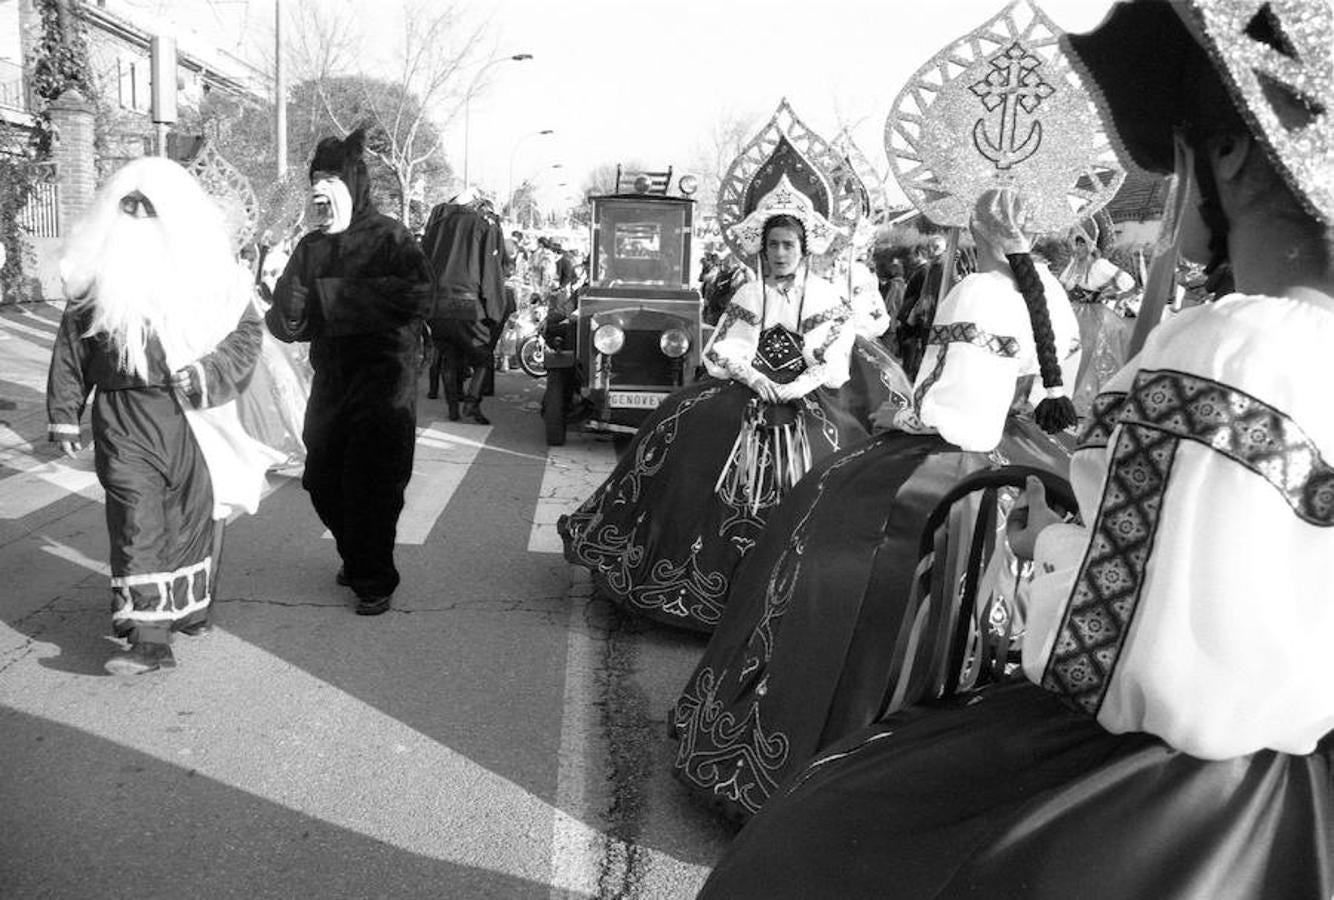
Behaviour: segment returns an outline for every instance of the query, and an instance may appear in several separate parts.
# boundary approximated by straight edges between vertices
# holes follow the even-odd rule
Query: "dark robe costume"
[[[214,492],[208,464],[185,413],[182,397],[171,387],[172,374],[157,337],[150,337],[145,349],[150,371],[144,378],[120,369],[117,352],[105,335],[87,337],[90,314],[86,306],[71,304],[65,311],[53,349],[47,396],[50,440],[78,441],[79,423],[90,393],[94,393],[92,416],[96,474],[105,491],[110,548],[113,629],[134,644],[167,644],[172,633],[207,620],[214,592],[222,524],[214,519]],[[261,349],[262,325],[252,306],[247,305],[236,327],[213,351],[194,363],[203,390],[188,401],[196,408],[214,408],[235,399],[251,374]]]
[[[437,206],[431,213],[421,242],[435,277],[430,324],[438,355],[430,376],[431,394],[435,393],[436,379],[442,377],[451,418],[457,417],[462,370],[470,366],[474,372],[462,399],[476,413],[488,372],[493,364],[494,345],[505,320],[504,261],[505,256],[503,232],[499,224],[473,205],[449,203]]]
[[[308,451],[303,483],[321,520],[333,535],[344,564],[345,579],[361,599],[390,597],[400,581],[392,556],[397,523],[412,470],[416,423],[415,394],[422,321],[429,298],[429,274],[425,260],[410,231],[401,223],[377,212],[370,202],[368,175],[361,157],[360,134],[355,132],[344,143],[328,137],[317,148],[310,172],[339,172],[352,198],[351,224],[339,234],[313,231],[300,240],[274,290],[274,304],[265,316],[269,329],[280,341],[310,341],[314,374],[303,434]]]

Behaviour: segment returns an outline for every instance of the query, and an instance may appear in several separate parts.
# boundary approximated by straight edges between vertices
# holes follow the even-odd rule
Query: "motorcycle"
[[[534,378],[542,378],[547,374],[545,363],[546,345],[542,333],[543,326],[547,316],[547,304],[541,300],[533,300],[514,313],[507,327],[512,340],[519,366],[525,373]]]

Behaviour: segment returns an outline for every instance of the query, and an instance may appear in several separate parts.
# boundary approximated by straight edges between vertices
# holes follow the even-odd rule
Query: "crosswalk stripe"
[[[459,426],[436,421],[424,428],[419,428],[412,477],[407,489],[404,508],[398,522],[396,545],[423,545],[439,517],[444,511],[492,431],[492,426]],[[467,435],[452,432],[450,428],[467,429]],[[332,534],[326,529],[321,537],[332,540]]]
[[[21,473],[0,479],[0,520],[14,520],[22,518],[72,494],[76,494],[90,500],[102,502],[105,496],[93,469],[91,453],[72,459],[61,459],[45,462],[19,452],[8,453],[5,464],[24,469]]]
[[[528,551],[538,553],[561,553],[563,548],[556,526],[559,517],[577,508],[601,483],[614,468],[616,460],[611,445],[604,443],[589,443],[550,448],[529,536]]]
[[[38,338],[49,344],[53,343],[56,332],[52,330],[48,330],[33,326],[12,318],[6,318],[0,324],[0,328],[6,331],[16,332]]]
[[[12,334],[6,342],[4,352],[6,365],[0,379],[44,395],[46,390],[46,373],[51,355],[50,343],[39,344],[22,335]]]

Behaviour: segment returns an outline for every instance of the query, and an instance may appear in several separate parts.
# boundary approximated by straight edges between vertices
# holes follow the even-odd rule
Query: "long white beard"
[[[112,175],[69,237],[60,263],[67,296],[92,314],[86,336],[106,335],[115,349],[121,370],[148,379],[150,375],[146,350],[151,337],[157,337],[172,372],[208,353],[235,327],[252,289],[235,261],[219,209],[192,178],[176,164],[154,158],[134,161]],[[159,217],[135,217],[120,210],[120,199],[136,188],[151,200]]]
[[[181,336],[189,328],[189,319],[198,313],[188,299],[192,293],[178,269],[159,222],[155,219],[120,216],[111,228],[104,253],[97,271],[94,292],[85,302],[92,314],[86,336],[106,335],[118,357],[119,369],[143,378],[150,376],[146,351],[151,336],[156,335],[168,360],[180,360],[188,353]]]

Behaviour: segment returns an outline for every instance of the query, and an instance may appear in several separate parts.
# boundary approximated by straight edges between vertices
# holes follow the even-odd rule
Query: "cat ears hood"
[[[309,175],[313,182],[316,172],[326,172],[340,175],[353,199],[353,217],[370,209],[370,191],[368,171],[364,159],[366,135],[364,128],[358,128],[344,138],[326,137],[318,143],[310,164]]]

